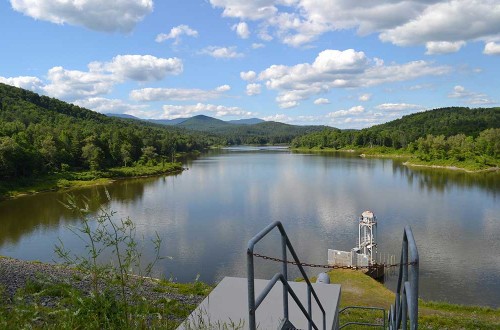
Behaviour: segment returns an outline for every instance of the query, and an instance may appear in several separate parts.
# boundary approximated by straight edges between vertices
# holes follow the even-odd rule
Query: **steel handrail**
[[[410,225],[406,226],[404,230],[399,273],[396,293],[395,304],[391,306],[389,313],[389,329],[398,329],[402,326],[403,330],[407,328],[408,316],[410,323],[410,329],[418,329],[418,292],[419,270],[419,257],[417,248]]]
[[[249,326],[250,330],[256,329],[255,311],[279,279],[283,284],[283,309],[284,319],[289,320],[288,305],[288,294],[290,294],[308,320],[309,324],[308,329],[317,328],[312,318],[312,313],[311,294],[313,295],[323,315],[323,329],[326,329],[326,313],[299,260],[287,235],[281,222],[275,221],[267,226],[257,234],[248,242],[247,255],[248,289]],[[255,245],[275,227],[280,231],[282,246],[282,259],[284,260],[281,273],[275,274],[264,290],[259,296],[256,302],[255,298],[254,269],[253,257]],[[308,308],[307,313],[288,283],[287,258],[287,247],[290,252],[300,271],[307,284],[308,298]]]

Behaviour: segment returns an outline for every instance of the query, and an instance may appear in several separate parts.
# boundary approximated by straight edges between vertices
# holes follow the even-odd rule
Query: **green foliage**
[[[468,163],[467,167],[472,168],[498,167],[500,162],[500,108],[475,109],[463,108],[446,108],[427,111],[406,116],[388,123],[357,131],[349,130],[327,129],[295,138],[292,142],[292,147],[298,148],[321,149],[325,148],[337,150],[351,148],[361,149],[366,148],[383,151],[383,153],[405,152],[416,156],[420,162],[434,162],[438,161],[440,165],[447,164]]]
[[[98,171],[120,166],[129,166],[135,163],[155,165],[161,160],[173,160],[175,152],[189,152],[202,150],[213,144],[222,144],[223,139],[196,132],[189,133],[182,129],[139,121],[124,120],[119,118],[111,118],[83,108],[25,90],[0,83],[0,179],[17,179],[35,177],[43,174],[61,171],[65,172],[86,169]]]
[[[500,309],[494,309],[489,307],[475,306],[466,306],[439,302],[425,301],[419,300],[419,329],[499,329],[500,325]],[[387,311],[395,300],[395,294],[381,284],[359,271],[337,269],[328,272],[331,283],[340,284],[342,288],[342,294],[340,308],[348,306],[367,306],[382,307]],[[373,323],[378,323],[382,322],[382,317],[381,312],[377,311],[357,310],[349,310],[349,312],[340,315],[340,325],[344,324],[348,322],[361,321]],[[345,328],[364,329],[368,327],[355,327],[352,326]],[[315,278],[311,278],[311,282],[315,282]]]
[[[120,300],[122,307],[120,315],[116,312],[114,316],[125,321],[125,326],[129,327],[135,306],[129,302],[128,291],[132,296],[132,302],[138,298],[138,289],[141,285],[144,276],[150,276],[156,262],[161,259],[159,253],[161,245],[161,240],[156,232],[156,238],[152,240],[156,254],[154,260],[145,266],[141,264],[142,253],[138,247],[135,224],[128,218],[117,221],[114,218],[115,212],[102,208],[97,216],[91,218],[88,202],[84,202],[83,206],[79,206],[73,196],[69,196],[65,207],[75,212],[81,218],[81,227],[72,227],[68,229],[85,244],[86,254],[82,255],[73,254],[65,248],[62,241],[54,248],[58,257],[63,260],[66,265],[71,266],[91,276],[92,290],[92,297],[94,298],[95,314],[104,316],[101,326],[105,326],[108,321],[109,308],[115,309],[116,302],[109,299],[107,291],[101,292],[98,285],[102,282],[110,282],[117,279],[121,293]],[[110,250],[116,262],[102,263],[98,260],[109,250]],[[131,270],[138,271],[138,276],[131,280]],[[106,189],[106,195],[110,201],[110,197]],[[109,306],[105,304],[109,302],[113,303]]]
[[[182,171],[182,163],[162,163],[155,165],[136,165],[132,167],[115,167],[99,171],[81,171],[77,172],[71,171],[65,171],[53,173],[41,174],[35,177],[19,178],[7,180],[0,180],[0,198],[4,196],[9,197],[14,197],[26,193],[31,193],[50,190],[61,189],[68,189],[76,187],[110,183],[112,178],[120,178],[157,175],[177,173]]]
[[[142,299],[135,300],[134,305],[124,305],[122,301],[116,298],[115,293],[109,290],[105,290],[97,296],[87,294],[64,283],[55,283],[41,279],[27,284],[25,288],[19,290],[12,301],[2,300],[0,304],[0,329],[120,329],[176,329],[180,323],[176,319],[185,319],[196,307],[179,301],[168,299],[155,303]],[[42,297],[52,299],[53,303],[49,305],[42,303]],[[124,310],[129,310],[131,314],[128,320],[125,316]]]
[[[179,293],[185,295],[194,295],[205,296],[209,294],[212,289],[212,287],[205,283],[197,280],[192,283],[179,283],[168,280],[164,280],[159,283],[159,286],[155,289],[159,292],[172,292]]]
[[[498,148],[500,144],[497,139],[500,139],[500,128],[488,129],[484,131],[476,138],[468,137],[463,134],[454,135],[447,138],[442,135],[438,136],[429,135],[424,138],[420,138],[411,144],[408,149],[413,151],[418,160],[429,162],[438,161],[446,161],[450,164],[457,162],[468,162],[477,163],[479,167],[483,166],[492,167],[497,167],[500,165],[499,152]]]

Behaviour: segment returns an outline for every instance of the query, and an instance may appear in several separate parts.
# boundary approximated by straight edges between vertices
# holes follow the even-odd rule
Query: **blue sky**
[[[318,124],[344,128],[362,128],[389,121],[413,112],[447,106],[487,107],[500,105],[500,2],[496,0],[374,0],[367,2],[339,0],[204,0],[163,1],[143,0],[11,0],[0,2],[0,82],[22,87],[103,113],[127,113],[141,118],[170,119],[202,114],[225,120],[254,117],[294,124]]]

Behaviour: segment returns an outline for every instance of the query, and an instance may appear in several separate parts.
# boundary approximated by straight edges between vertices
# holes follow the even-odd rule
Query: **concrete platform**
[[[240,329],[248,329],[248,296],[247,291],[248,283],[246,278],[225,277],[210,294],[178,329],[193,329],[204,328],[225,329],[224,324],[226,324],[228,329],[232,329],[232,325],[240,325]],[[283,288],[282,284],[278,282],[273,288],[256,312],[257,329],[277,329],[283,316],[282,292]],[[338,329],[338,309],[341,291],[340,284],[330,284],[314,283],[313,286],[326,312],[326,319],[327,329]],[[297,329],[307,329],[308,322],[291,296],[289,296],[289,319]],[[289,282],[292,287],[307,311],[307,287],[305,283],[297,282]],[[322,313],[312,296],[312,309],[313,319],[319,329],[322,329]],[[255,279],[255,295],[257,298],[269,281]]]

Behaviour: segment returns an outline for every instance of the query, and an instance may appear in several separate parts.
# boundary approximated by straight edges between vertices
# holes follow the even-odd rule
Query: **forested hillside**
[[[250,125],[236,125],[232,124],[210,130],[210,132],[219,136],[224,139],[226,145],[254,144],[290,144],[293,139],[299,136],[313,132],[321,132],[328,126],[303,126],[291,125],[278,122],[268,121]]]
[[[128,166],[134,163],[144,164],[172,158],[173,153],[200,150],[214,143],[213,139],[204,134],[182,132],[178,129],[135,121],[113,118],[70,104],[25,90],[0,83],[0,178],[28,177],[33,175],[56,171],[78,170],[89,169],[95,170],[118,166]]]
[[[454,107],[431,110],[405,116],[400,119],[383,124],[360,130],[351,130],[343,131],[336,129],[329,129],[295,138],[291,145],[296,148],[331,148],[335,149],[346,148],[387,147],[397,150],[403,150],[412,154],[422,161],[447,160],[461,161],[472,160],[478,164],[496,166],[500,157],[500,108],[480,108],[474,109]]]

